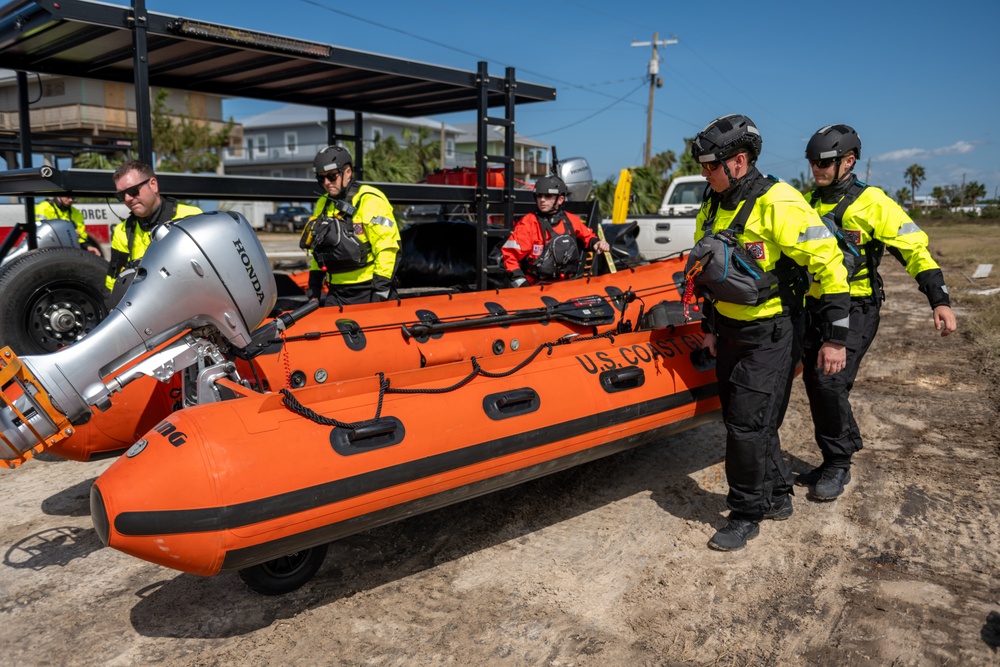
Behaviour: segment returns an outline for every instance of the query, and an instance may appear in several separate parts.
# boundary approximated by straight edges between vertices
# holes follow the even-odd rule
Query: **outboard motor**
[[[566,183],[568,191],[567,200],[577,202],[586,201],[593,187],[593,178],[591,169],[588,162],[585,158],[578,157],[559,161],[558,166],[558,176]]]
[[[51,219],[36,222],[36,232],[37,248],[46,248],[57,247],[80,248],[78,233],[73,222],[60,219]],[[4,257],[0,265],[5,265],[15,258],[28,252],[27,235],[24,235]]]
[[[141,375],[152,375],[162,380],[204,356],[207,340],[189,335],[124,371],[131,362],[185,331],[206,329],[223,337],[232,346],[243,349],[251,344],[251,333],[270,313],[276,301],[275,281],[262,246],[246,218],[237,213],[212,212],[190,217],[154,229],[154,239],[138,267],[118,280],[130,281],[122,299],[103,322],[82,340],[55,353],[18,358],[9,348],[0,352],[0,377],[5,405],[0,405],[0,458],[12,466],[1,445],[18,450],[17,459],[43,442],[47,446],[73,432],[70,425],[86,423],[92,406],[107,410],[111,395]]]

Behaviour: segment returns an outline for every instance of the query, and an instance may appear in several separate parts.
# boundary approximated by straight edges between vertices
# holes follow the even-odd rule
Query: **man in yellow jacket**
[[[849,300],[846,270],[836,240],[797,190],[760,173],[755,165],[763,143],[755,123],[743,115],[731,115],[714,120],[694,138],[691,151],[711,189],[697,216],[694,256],[703,237],[708,241],[723,235],[760,276],[771,281],[768,290],[747,295],[723,292],[720,285],[698,284],[701,289],[728,296],[706,300],[703,347],[716,357],[716,372],[727,438],[725,463],[729,490],[727,504],[731,511],[727,525],[715,533],[707,545],[715,550],[731,551],[743,548],[748,540],[757,536],[762,519],[783,520],[792,515],[792,472],[782,456],[778,432],[788,402],[795,366],[801,353],[801,333],[806,271],[814,275],[820,287],[814,315],[822,330],[818,361],[825,373],[838,373],[845,364]],[[725,280],[736,282],[732,270]]]
[[[826,502],[840,496],[851,479],[850,471],[852,455],[863,447],[862,438],[852,412],[849,397],[861,362],[876,334],[880,320],[880,307],[884,297],[877,269],[885,249],[901,262],[928,299],[935,328],[944,336],[956,331],[957,325],[942,272],[929,252],[927,236],[896,202],[879,189],[860,182],[852,172],[861,152],[861,139],[853,128],[842,123],[822,127],[810,139],[805,152],[817,187],[805,196],[838,238],[850,269],[850,330],[847,341],[846,367],[838,373],[830,375],[818,373],[815,367],[819,344],[819,331],[814,325],[806,328],[803,377],[811,408],[816,440],[823,457],[823,464],[797,477],[796,484],[813,487],[813,498]],[[812,285],[808,300],[818,297],[820,285]]]
[[[326,305],[342,305],[389,300],[396,297],[392,282],[396,270],[401,241],[391,204],[381,190],[354,180],[351,154],[343,147],[327,146],[314,157],[314,175],[326,193],[318,199],[312,218],[304,229],[300,246],[311,251],[308,295],[311,300],[320,298],[325,282],[328,292]]]
[[[197,207],[184,204],[172,198],[160,194],[156,177],[152,167],[142,161],[130,160],[122,164],[112,175],[118,200],[124,202],[131,212],[126,220],[116,225],[112,233],[110,267],[106,281],[107,289],[113,293],[111,300],[112,306],[121,297],[113,292],[119,273],[128,268],[136,266],[147,250],[152,240],[152,230],[159,225],[203,212]]]
[[[74,206],[75,196],[68,194],[48,198],[36,205],[34,211],[36,222],[59,219],[72,222],[76,228],[81,248],[100,257],[102,253],[97,242],[90,238],[86,229],[86,225],[81,211]]]

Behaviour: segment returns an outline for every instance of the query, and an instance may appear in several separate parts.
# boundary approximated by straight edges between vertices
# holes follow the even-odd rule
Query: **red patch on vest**
[[[765,255],[764,243],[762,240],[757,242],[749,242],[745,243],[745,248],[750,256],[759,261],[764,259]]]
[[[353,225],[354,229],[354,233],[356,237],[362,237],[364,230],[363,225],[359,223],[356,223]]]
[[[843,232],[845,237],[855,245],[861,245],[861,239],[860,230],[848,230],[844,229]]]

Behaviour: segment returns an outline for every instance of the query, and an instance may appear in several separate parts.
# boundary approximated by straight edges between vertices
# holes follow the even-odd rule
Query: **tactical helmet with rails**
[[[536,181],[534,191],[535,195],[546,194],[566,195],[568,191],[566,184],[559,176],[549,175],[540,178]]]
[[[314,174],[318,176],[323,173],[342,170],[344,167],[352,164],[352,160],[350,152],[341,146],[333,146],[328,146],[320,151],[315,157],[313,163]]]
[[[855,130],[849,126],[842,124],[835,124],[823,127],[812,136],[806,147],[805,156],[808,160],[818,160],[834,158],[841,158],[852,152],[858,160],[861,154],[861,139]]]
[[[710,163],[728,159],[737,153],[744,150],[749,154],[751,164],[760,156],[762,145],[762,138],[755,124],[747,117],[736,113],[712,120],[694,139],[691,146],[692,157],[700,164]]]

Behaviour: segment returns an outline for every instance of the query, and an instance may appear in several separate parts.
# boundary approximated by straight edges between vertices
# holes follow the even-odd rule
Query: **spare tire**
[[[26,253],[5,266],[0,274],[0,345],[10,346],[18,355],[52,353],[84,337],[108,315],[106,280],[108,262],[88,252],[69,248],[43,248]]]

